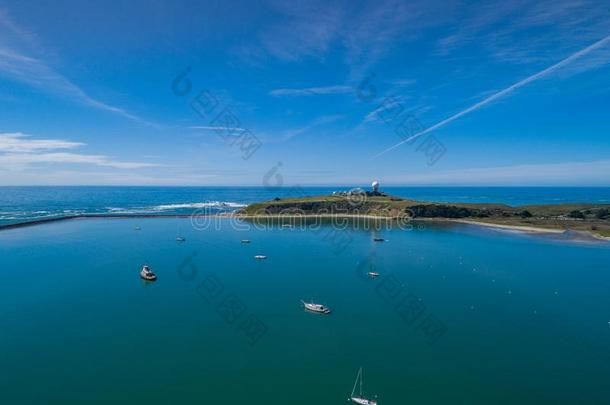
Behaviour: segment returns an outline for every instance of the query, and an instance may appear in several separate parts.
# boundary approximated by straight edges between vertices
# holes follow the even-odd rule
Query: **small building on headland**
[[[369,196],[385,196],[386,194],[379,191],[380,184],[378,180],[374,180],[371,185],[372,189],[373,190],[365,193]]]
[[[380,184],[378,180],[374,180],[371,185],[372,188],[371,191],[366,191],[361,188],[354,188],[347,191],[336,191],[332,192],[332,195],[339,196],[349,196],[361,194],[365,194],[367,196],[387,196],[387,194],[379,191]]]

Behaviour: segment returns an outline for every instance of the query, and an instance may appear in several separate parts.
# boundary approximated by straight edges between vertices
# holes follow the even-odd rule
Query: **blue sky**
[[[277,164],[285,184],[364,184],[377,177],[385,184],[420,185],[610,185],[610,17],[606,1],[319,1],[171,1],[89,2],[61,1],[0,1],[0,185],[76,184],[131,185],[262,185]],[[203,91],[215,97],[219,106],[206,117],[191,109],[192,99]],[[171,89],[174,79],[188,68],[189,93],[180,96]],[[260,146],[247,160],[240,146],[246,140],[258,139]],[[239,121],[228,126],[219,112],[228,111]],[[409,122],[409,131],[397,134]]]

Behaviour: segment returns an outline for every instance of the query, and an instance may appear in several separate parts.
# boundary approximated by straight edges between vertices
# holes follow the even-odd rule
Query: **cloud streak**
[[[339,94],[351,93],[354,89],[350,86],[340,85],[334,85],[332,86],[319,87],[301,88],[296,89],[294,88],[285,88],[272,90],[269,94],[276,97],[285,96],[305,96],[316,95]]]
[[[189,129],[199,130],[220,131],[227,131],[227,127],[221,126],[190,126]],[[244,132],[248,130],[244,128],[233,128],[232,126],[231,131],[242,132]]]
[[[568,65],[594,51],[610,43],[610,35],[585,48],[578,51],[557,63],[512,85],[502,90],[495,93],[481,101],[447,118],[424,130],[419,132],[404,140],[384,150],[372,158],[377,158],[395,149],[405,143],[411,142],[415,139],[444,126],[462,117],[487,105],[503,97],[524,86],[547,76]]]
[[[5,152],[17,152],[21,153],[26,152],[34,152],[42,150],[65,149],[73,149],[84,145],[83,143],[67,141],[63,140],[43,139],[36,140],[28,139],[28,136],[22,133],[6,133],[4,134],[0,134],[0,151]]]
[[[274,12],[282,15],[281,20],[263,28],[259,35],[256,47],[262,45],[266,52],[280,60],[293,62],[305,57],[322,58],[330,49],[332,44],[339,37],[345,18],[345,12],[342,5],[321,1],[296,1],[292,2],[278,1],[270,1],[269,5]]]
[[[160,166],[156,164],[133,162],[127,162],[115,161],[106,156],[100,155],[90,155],[71,153],[57,152],[59,153],[12,153],[0,155],[0,167],[4,168],[29,166],[33,164],[48,163],[57,163],[84,164],[108,167],[120,169],[139,169]]]

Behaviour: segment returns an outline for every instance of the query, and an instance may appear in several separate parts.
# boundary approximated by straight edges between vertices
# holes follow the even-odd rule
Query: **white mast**
[[[361,376],[362,368],[361,366],[358,372],[356,380],[354,384],[353,391],[352,389],[351,397],[354,397],[354,393],[359,381],[360,381],[360,397],[362,394],[362,381]]]

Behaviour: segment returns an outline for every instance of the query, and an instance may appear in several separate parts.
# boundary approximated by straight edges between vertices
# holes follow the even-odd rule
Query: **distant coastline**
[[[584,238],[610,241],[610,204],[560,204],[530,205],[514,207],[505,204],[491,203],[457,203],[420,201],[389,195],[376,190],[366,192],[358,188],[358,191],[336,192],[331,195],[306,196],[299,198],[274,198],[270,200],[251,204],[231,212],[205,212],[197,211],[182,213],[77,213],[39,218],[0,225],[0,230],[14,229],[77,219],[177,218],[189,218],[194,216],[217,217],[229,217],[247,220],[258,220],[333,219],[358,219],[378,221],[393,221],[406,224],[411,221],[425,221],[471,225],[516,232],[535,234],[564,234],[575,239]],[[192,206],[208,205],[210,203],[200,203]]]

